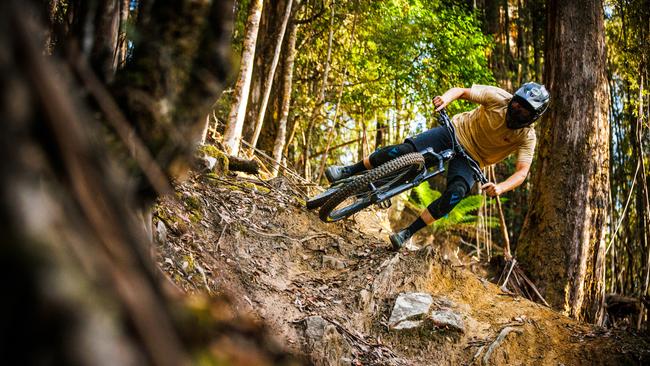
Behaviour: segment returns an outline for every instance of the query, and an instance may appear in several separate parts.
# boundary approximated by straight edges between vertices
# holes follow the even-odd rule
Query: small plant
[[[453,210],[443,217],[435,221],[431,226],[434,232],[439,232],[448,230],[454,228],[473,228],[479,223],[479,216],[472,214],[483,206],[484,200],[483,195],[470,195],[461,200],[454,208]],[[442,195],[440,192],[431,188],[428,181],[414,188],[408,199],[419,208],[423,209]],[[497,219],[493,217],[487,217],[486,223],[489,228],[494,228],[498,227],[499,223]],[[501,202],[505,202],[506,198],[501,198]]]

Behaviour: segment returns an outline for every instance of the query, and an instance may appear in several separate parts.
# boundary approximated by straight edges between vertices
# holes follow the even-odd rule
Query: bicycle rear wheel
[[[338,191],[341,186],[337,185],[338,186],[333,186],[306,201],[306,208],[310,210],[315,209],[321,206],[334,194]]]
[[[375,192],[386,191],[408,180],[413,172],[421,170],[424,166],[425,161],[423,155],[419,153],[409,153],[388,162],[356,178],[350,182],[342,186],[324,203],[319,212],[320,219],[325,222],[335,222],[347,217],[371,205],[371,195]],[[370,186],[374,186],[374,190]]]

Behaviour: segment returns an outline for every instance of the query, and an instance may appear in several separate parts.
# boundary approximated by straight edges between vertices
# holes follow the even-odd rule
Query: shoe
[[[406,242],[411,239],[411,235],[407,229],[404,229],[396,233],[390,234],[389,238],[392,244],[393,249],[397,251],[398,250],[403,247]]]
[[[327,179],[330,183],[333,183],[337,181],[348,177],[352,175],[349,171],[348,167],[344,166],[331,166],[325,169],[325,175]]]

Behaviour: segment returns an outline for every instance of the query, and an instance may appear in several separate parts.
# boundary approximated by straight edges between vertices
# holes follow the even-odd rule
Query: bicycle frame
[[[373,192],[369,198],[373,204],[379,204],[403,192],[411,189],[419,185],[423,182],[445,171],[444,163],[457,155],[464,156],[468,161],[478,182],[484,184],[488,182],[477,163],[466,153],[458,141],[456,136],[455,129],[448,116],[445,110],[441,110],[439,119],[443,126],[445,126],[452,138],[452,149],[444,150],[438,154],[431,148],[427,148],[419,152],[425,157],[425,168],[420,171],[410,182],[402,184],[383,192],[375,192],[376,189],[372,183],[370,187]],[[429,171],[430,163],[435,159],[438,162],[430,165],[437,165],[435,170]]]

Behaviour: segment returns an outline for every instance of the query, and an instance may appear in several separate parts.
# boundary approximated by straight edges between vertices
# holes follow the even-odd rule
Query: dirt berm
[[[451,251],[439,248],[456,248],[458,244],[440,239],[418,251],[391,252],[387,245],[388,227],[384,212],[367,211],[341,223],[325,224],[319,221],[316,213],[305,211],[303,197],[297,187],[282,178],[263,182],[254,178],[196,175],[176,187],[176,196],[161,200],[154,211],[154,238],[158,246],[157,261],[169,278],[186,292],[229,296],[236,313],[260,321],[290,353],[303,356],[307,363],[327,365],[646,365],[650,359],[648,338],[622,331],[598,328],[576,322],[552,310],[522,298],[507,294],[475,272]],[[390,330],[387,324],[398,294],[413,292],[431,294],[432,306],[456,320],[455,325],[424,320],[419,327],[411,330]]]

